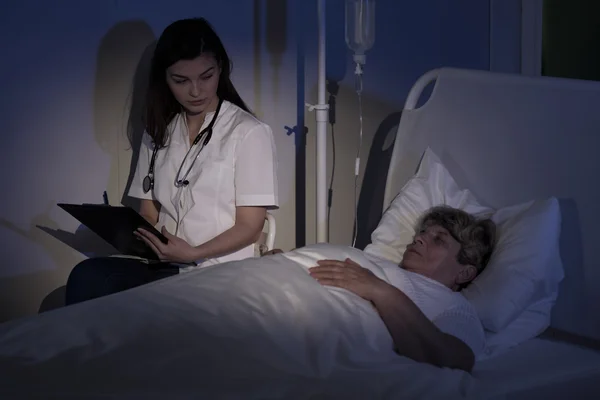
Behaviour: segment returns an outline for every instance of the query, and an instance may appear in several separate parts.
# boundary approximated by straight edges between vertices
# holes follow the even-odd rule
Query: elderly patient
[[[414,360],[433,364],[442,367],[454,368],[471,371],[473,367],[476,353],[482,350],[485,340],[482,326],[472,306],[459,292],[484,269],[491,255],[495,242],[496,226],[490,219],[478,219],[464,211],[446,206],[439,206],[431,209],[420,218],[413,241],[406,249],[400,267],[400,279],[392,285],[378,278],[369,270],[348,259],[344,261],[332,260],[320,260],[317,266],[310,269],[310,275],[322,284],[346,289],[371,302],[377,310],[391,335],[397,352]],[[272,253],[282,252],[276,249]],[[431,320],[426,315],[434,316]]]

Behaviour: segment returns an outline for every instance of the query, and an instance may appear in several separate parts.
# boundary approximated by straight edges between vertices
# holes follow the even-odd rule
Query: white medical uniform
[[[189,185],[177,188],[174,183],[179,169],[190,147],[190,143],[185,115],[181,113],[169,124],[169,136],[167,145],[158,151],[154,167],[154,189],[147,193],[143,192],[143,180],[147,176],[153,149],[152,140],[148,134],[144,133],[134,178],[129,193],[131,197],[156,200],[161,204],[157,228],[166,227],[169,232],[185,240],[192,246],[203,244],[234,226],[236,206],[264,206],[270,209],[278,208],[277,155],[271,128],[232,103],[224,100],[213,128],[213,133],[209,143],[203,148],[187,178]],[[201,267],[254,256],[254,244],[240,250],[220,257],[199,261]],[[203,137],[189,154],[179,176],[181,180],[203,144]],[[202,130],[208,126],[213,118],[214,111],[206,115]]]

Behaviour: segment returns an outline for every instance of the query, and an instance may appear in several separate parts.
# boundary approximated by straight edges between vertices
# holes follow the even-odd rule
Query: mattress
[[[600,351],[573,344],[542,338],[537,338],[528,341],[496,357],[478,362],[473,372],[473,376],[480,386],[487,388],[481,391],[498,398],[513,399],[564,399],[568,398],[587,399],[600,399]]]

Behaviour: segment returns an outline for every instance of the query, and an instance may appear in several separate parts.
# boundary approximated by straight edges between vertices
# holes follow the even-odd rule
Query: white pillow
[[[556,300],[556,296],[551,296],[532,304],[518,317],[506,326],[502,331],[498,332],[485,331],[486,343],[484,351],[480,353],[477,358],[478,361],[494,357],[517,345],[542,333],[545,329],[549,327],[551,318],[551,312]]]
[[[501,331],[518,318],[527,318],[526,310],[545,299],[556,297],[559,282],[563,279],[562,264],[557,250],[560,231],[560,210],[556,198],[529,202],[496,210],[482,205],[468,189],[460,189],[451,175],[431,149],[427,149],[420,164],[417,174],[405,185],[384,214],[380,223],[372,235],[372,243],[365,248],[365,253],[400,263],[407,245],[411,243],[419,217],[431,207],[444,204],[460,209],[480,217],[491,217],[498,226],[498,243],[487,267],[462,293],[474,306],[485,329],[491,334]],[[546,324],[550,317],[549,312],[542,318],[517,325],[530,327],[529,334],[520,332],[526,339],[535,336],[541,326]]]
[[[476,307],[485,328],[493,332],[500,332],[532,305],[551,296],[556,296],[559,284],[563,277],[562,263],[558,251],[561,219],[558,201],[554,197],[546,200],[532,201],[519,205],[500,209],[491,218],[497,224],[498,234],[498,241],[487,268],[461,293]]]

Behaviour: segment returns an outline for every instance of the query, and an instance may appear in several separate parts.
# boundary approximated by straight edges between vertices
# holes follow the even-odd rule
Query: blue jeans
[[[66,305],[77,303],[115,293],[178,274],[180,268],[168,263],[147,264],[134,259],[111,257],[88,258],[76,265],[69,275],[66,287]]]

